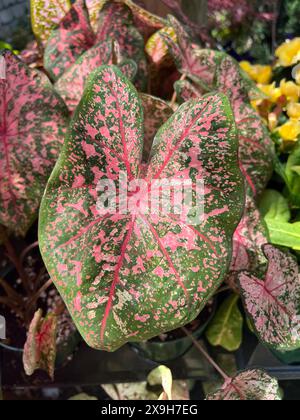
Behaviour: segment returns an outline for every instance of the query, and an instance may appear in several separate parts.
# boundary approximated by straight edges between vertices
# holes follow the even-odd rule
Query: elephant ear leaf
[[[216,79],[216,84],[217,90],[222,92],[229,97],[233,109],[238,130],[240,147],[239,151],[240,161],[240,167],[248,183],[249,192],[255,196],[259,196],[264,190],[273,172],[274,160],[274,147],[273,142],[269,135],[267,130],[260,117],[250,104],[248,94],[244,80],[240,73],[240,68],[236,62],[230,57],[224,57],[221,61],[218,67]]]
[[[31,17],[32,29],[34,34],[39,41],[43,44],[45,44],[49,38],[53,29],[55,28],[68,12],[71,7],[71,0],[30,0],[31,13]]]
[[[45,48],[44,59],[44,65],[46,70],[54,81],[58,80],[62,75],[77,59],[81,55],[87,50],[94,45],[94,34],[90,24],[88,12],[86,7],[85,0],[78,0],[73,5],[71,9],[61,21],[56,29],[53,30]]]
[[[165,41],[168,46],[170,53],[174,60],[179,71],[201,86],[206,92],[212,90],[218,60],[224,55],[216,51],[201,48],[201,46],[194,42],[192,38],[181,23],[177,19],[172,16],[169,16],[170,25],[175,31],[177,42],[175,42],[171,37],[164,33],[160,35]]]
[[[158,98],[145,94],[139,94],[142,102],[144,114],[144,140],[143,161],[148,162],[150,156],[150,152],[152,147],[155,136],[161,126],[170,118],[173,113],[172,108],[164,101]]]
[[[243,217],[235,232],[233,240],[233,253],[229,275],[226,281],[232,286],[233,290],[237,288],[237,275],[241,270],[256,271],[265,268],[267,261],[263,252],[262,247],[269,242],[268,232],[265,222],[264,222],[252,196],[247,195],[246,200],[246,204]]]
[[[251,273],[243,272],[239,275],[239,280],[245,307],[251,319],[257,333],[261,340],[268,346],[277,351],[291,351],[300,347],[300,320],[299,313],[300,291],[300,280],[298,266],[296,259],[291,255],[276,248],[271,245],[265,245],[264,252],[268,260],[269,264],[265,279],[261,280]]]
[[[46,76],[39,72],[30,69],[9,51],[5,51],[0,54],[0,191],[0,223],[17,235],[25,235],[37,216],[39,205],[44,189],[60,151],[68,125],[68,112],[63,102],[55,92]]]
[[[27,340],[24,347],[23,359],[23,363],[26,374],[30,377],[38,368],[46,371],[53,380],[54,376],[54,372],[56,356],[57,325],[57,316],[53,314],[48,314],[44,319],[42,315],[42,310],[38,310],[35,314],[33,319],[30,325]]]
[[[186,324],[197,316],[224,279],[230,258],[232,237],[240,219],[244,202],[243,179],[237,163],[237,139],[233,118],[227,98],[217,94],[185,104],[161,127],[155,138],[151,160],[140,190],[119,180],[119,175],[126,173],[128,181],[137,182],[140,175],[143,146],[143,110],[137,91],[115,66],[99,68],[89,79],[81,102],[75,113],[63,151],[47,187],[41,209],[39,232],[41,251],[48,270],[66,303],[79,330],[89,345],[95,348],[113,351],[129,341],[142,341]],[[147,212],[145,191],[155,191],[157,180],[191,180],[193,208],[197,210],[203,201],[204,215],[196,213],[192,221],[185,206],[181,217],[167,211],[152,215]],[[124,192],[128,190],[128,211],[122,211],[121,206],[108,206],[106,210],[99,208],[99,180]],[[205,189],[197,201],[196,182],[204,179]],[[136,204],[132,203],[132,195]]]
[[[144,39],[134,25],[134,21],[132,12],[128,6],[119,2],[110,2],[105,4],[100,14],[98,30],[96,36],[97,42],[101,42],[109,40],[113,40],[117,42],[119,46],[119,52],[125,60],[127,58],[136,62],[138,69],[137,79],[136,83],[138,88],[143,91],[147,86],[147,75],[148,73],[146,56],[144,50]]]
[[[234,377],[228,379],[220,390],[215,393],[208,395],[207,400],[236,400],[243,401],[247,400],[254,401],[252,400],[270,401],[281,400],[279,385],[277,380],[261,370],[256,369],[254,370],[248,370],[241,373]]]

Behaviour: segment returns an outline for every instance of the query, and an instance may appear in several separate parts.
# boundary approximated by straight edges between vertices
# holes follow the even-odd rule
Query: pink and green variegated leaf
[[[198,84],[207,92],[213,89],[215,73],[219,61],[223,56],[224,54],[220,52],[207,49],[202,49],[201,46],[194,42],[192,38],[185,29],[183,25],[176,20],[173,16],[169,16],[170,25],[174,28],[177,39],[177,43],[167,35],[163,33],[160,35],[165,41],[174,60],[179,71],[183,74],[187,76]]]
[[[234,235],[233,248],[233,253],[230,271],[227,281],[232,287],[233,289],[237,289],[237,276],[240,271],[245,270],[257,272],[265,269],[267,261],[263,252],[262,247],[269,242],[269,237],[266,225],[260,213],[252,196],[247,195],[246,200],[246,204],[243,217]]]
[[[271,245],[264,245],[264,251],[269,263],[267,273],[264,281],[249,272],[242,272],[239,276],[239,281],[243,297],[245,307],[251,319],[259,338],[267,345],[276,350],[281,351],[291,351],[300,348],[300,279],[298,265],[294,256],[286,252],[283,252]]]
[[[71,7],[71,0],[30,0],[32,30],[38,41],[45,45],[50,36],[52,31],[59,23],[68,12]]]
[[[30,69],[9,51],[4,51],[0,56],[0,225],[4,225],[8,229],[18,235],[25,235],[27,231],[36,218],[41,199],[47,182],[59,154],[68,125],[68,111],[60,97],[55,92],[46,76],[39,72]]]
[[[145,50],[152,64],[159,67],[167,64],[170,60],[168,50],[168,46],[163,38],[160,36],[162,33],[168,35],[176,44],[177,38],[174,30],[171,26],[167,26],[153,34],[149,39],[146,45]]]
[[[45,48],[44,59],[44,66],[51,78],[55,81],[59,79],[62,75],[83,53],[94,45],[94,39],[95,37],[90,24],[88,13],[85,2],[85,0],[77,0],[65,17],[61,21],[57,28],[53,30]]]
[[[269,135],[268,131],[257,112],[251,106],[249,102],[249,95],[244,85],[244,81],[240,73],[240,66],[230,57],[224,57],[218,67],[216,79],[216,84],[217,90],[223,92],[229,97],[235,116],[237,127],[239,131],[239,139],[240,147],[239,152],[241,169],[247,181],[249,189],[254,196],[259,196],[264,190],[273,172],[274,156],[274,145],[272,140]]]
[[[240,220],[244,203],[244,181],[237,162],[237,135],[229,102],[224,95],[215,94],[183,105],[157,133],[148,170],[144,171],[144,187],[138,190],[130,185],[129,197],[135,196],[136,208],[130,199],[131,212],[109,210],[103,214],[97,211],[99,180],[117,181],[121,172],[127,172],[128,181],[137,182],[141,172],[143,144],[143,110],[137,91],[115,66],[98,69],[88,81],[82,101],[76,111],[64,149],[47,187],[41,210],[39,233],[41,250],[48,269],[82,335],[89,345],[95,348],[113,351],[129,341],[145,340],[188,323],[196,317],[224,279],[231,257],[231,246],[233,234]],[[197,213],[191,223],[187,206],[182,209],[184,214],[147,212],[147,192],[159,188],[158,182],[166,178],[172,181],[191,180],[193,209],[204,204],[204,216]],[[196,194],[195,185],[198,180],[204,180],[204,191],[202,195]],[[128,186],[122,183],[119,189],[126,190]]]
[[[198,86],[196,86],[189,81],[187,80],[180,80],[176,82],[175,81],[174,88],[177,95],[177,102],[182,103],[188,101],[192,99],[200,98],[203,94],[205,92],[201,92],[201,88]]]
[[[162,125],[171,117],[173,113],[173,109],[164,101],[158,98],[145,94],[140,94],[140,100],[141,98],[144,114],[144,138],[143,161],[148,162],[150,155],[151,150],[155,136]]]
[[[98,31],[96,35],[97,42],[103,42],[109,40],[113,40],[117,42],[119,46],[119,52],[122,57],[134,60],[137,63],[138,69],[136,84],[139,89],[143,91],[147,88],[147,78],[148,72],[146,56],[144,50],[144,41],[142,36],[134,25],[133,15],[129,7],[119,2],[109,2],[102,8],[100,15]]]
[[[45,370],[53,380],[54,374],[56,355],[57,324],[57,316],[53,314],[48,314],[44,319],[41,308],[35,314],[29,328],[27,339],[24,348],[23,359],[23,363],[26,374],[30,376],[38,369]]]
[[[100,12],[107,0],[86,0],[86,5],[89,13],[90,21],[92,28],[95,33],[97,32],[98,26],[99,16]]]
[[[274,401],[282,399],[278,382],[276,379],[270,376],[265,371],[254,369],[242,372],[225,382],[222,388],[218,391],[207,396],[207,400],[228,400],[245,401],[249,400],[251,401],[255,400],[262,401]]]
[[[67,105],[70,112],[73,112],[76,108],[81,99],[86,81],[92,71],[105,64],[112,64],[112,43],[105,41],[98,44],[91,48],[77,59],[77,61],[68,69],[65,72],[55,84],[55,88]]]

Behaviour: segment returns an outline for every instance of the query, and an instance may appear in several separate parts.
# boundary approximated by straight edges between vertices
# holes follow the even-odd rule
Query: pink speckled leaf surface
[[[48,314],[44,319],[41,308],[35,314],[29,328],[27,339],[24,348],[23,359],[23,363],[26,374],[30,376],[38,369],[41,369],[46,371],[53,380],[54,376],[54,372],[56,355],[57,316],[53,314]]]
[[[142,102],[144,114],[144,137],[143,160],[144,162],[148,162],[150,156],[150,152],[152,147],[155,136],[162,125],[170,118],[173,113],[172,108],[164,101],[159,98],[154,97],[150,95],[144,94],[139,94]]]
[[[230,269],[230,273],[227,280],[231,286],[235,289],[237,288],[237,274],[242,270],[255,271],[260,270],[264,270],[267,262],[262,249],[263,245],[266,245],[269,241],[269,237],[267,227],[260,214],[253,197],[247,194],[245,208],[243,217],[234,234],[233,249],[233,255]]]
[[[38,41],[44,45],[49,38],[53,29],[59,24],[62,19],[68,12],[71,7],[71,0],[31,0],[30,3],[32,29]]]
[[[105,4],[100,14],[98,30],[96,34],[96,38],[97,42],[101,42],[114,40],[118,42],[120,54],[125,58],[129,58],[135,61],[138,67],[138,71],[136,84],[139,89],[143,91],[147,88],[147,78],[148,72],[146,56],[144,50],[144,39],[135,26],[132,12],[129,7],[121,3],[108,2],[110,3]]]
[[[239,131],[239,138],[240,148],[239,150],[241,170],[245,177],[249,186],[251,193],[255,196],[259,196],[264,190],[273,172],[274,152],[274,147],[273,142],[269,135],[268,131],[261,118],[249,103],[249,97],[243,78],[241,77],[239,65],[230,57],[224,57],[217,68],[216,85],[217,90],[223,92],[229,97],[235,116],[236,123]]]
[[[300,348],[300,281],[299,270],[297,262],[294,256],[278,249],[271,245],[264,245],[264,252],[269,263],[268,270],[264,281],[249,272],[242,272],[239,277],[239,281],[243,297],[245,307],[260,339],[268,346],[278,351],[291,351]]]
[[[277,380],[261,370],[255,369],[242,372],[233,378],[224,383],[222,389],[212,394],[208,395],[207,400],[225,400],[247,401],[247,400],[254,401],[270,401],[281,400],[279,385]]]
[[[60,97],[54,91],[49,81],[45,75],[29,68],[10,52],[0,52],[0,223],[18,235],[25,235],[27,231],[36,218],[41,198],[48,179],[55,164],[61,148],[68,125],[68,111]]]
[[[184,104],[156,134],[149,168],[143,171],[147,189],[136,192],[134,199],[138,208],[135,212],[99,215],[96,209],[97,185],[100,179],[117,181],[120,171],[127,171],[128,180],[136,180],[140,175],[144,141],[142,104],[135,89],[116,67],[103,67],[92,75],[87,84],[83,99],[75,114],[65,146],[47,188],[41,211],[39,234],[42,254],[48,270],[66,303],[79,330],[89,345],[95,348],[113,351],[129,341],[146,340],[158,334],[184,325],[195,318],[224,279],[231,259],[231,245],[233,234],[240,220],[244,203],[243,178],[237,163],[237,135],[227,97],[217,94]],[[194,188],[197,179],[204,179],[206,189],[201,197],[205,210],[203,219],[199,216],[195,225],[189,225],[184,218],[171,213],[159,215],[142,212],[148,189],[155,188],[155,183],[162,178],[173,180],[192,179]]]
[[[53,30],[45,48],[44,57],[44,66],[51,78],[55,81],[59,79],[62,75],[77,59],[81,55],[87,50],[93,46],[95,41],[95,36],[90,24],[88,12],[86,7],[85,0],[77,0],[69,11],[61,21],[57,28]]]

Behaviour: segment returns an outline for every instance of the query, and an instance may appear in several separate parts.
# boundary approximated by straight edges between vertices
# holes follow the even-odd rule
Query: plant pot
[[[283,352],[270,349],[270,350],[279,361],[287,365],[300,365],[300,349],[295,350],[293,351],[289,351]]]
[[[177,359],[183,356],[192,348],[193,344],[192,340],[188,336],[184,336],[175,340],[165,341],[166,342],[152,340],[139,343],[130,343],[130,346],[136,351],[143,357],[149,360],[159,363],[166,363]],[[198,340],[202,336],[206,329],[208,325],[214,316],[216,311],[216,302],[214,302],[211,307],[211,311],[204,322],[203,321],[196,330],[192,332],[194,338]]]

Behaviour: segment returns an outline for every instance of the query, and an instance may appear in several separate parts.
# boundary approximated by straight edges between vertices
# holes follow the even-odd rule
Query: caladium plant
[[[68,111],[60,97],[55,92],[46,76],[34,70],[30,69],[9,51],[0,52],[0,180],[0,223],[17,235],[24,235],[36,218],[41,198],[49,176],[54,166],[62,145],[68,124]]]
[[[41,250],[46,266],[68,307],[80,332],[89,345],[95,348],[113,351],[129,341],[145,340],[188,323],[196,317],[224,279],[230,262],[232,237],[241,217],[244,203],[244,180],[237,161],[237,135],[228,99],[223,94],[211,94],[199,100],[184,103],[160,129],[155,138],[148,167],[141,170],[142,155],[144,142],[142,105],[137,91],[116,67],[102,67],[93,74],[87,83],[83,98],[76,112],[60,158],[48,184],[41,207],[39,233]],[[203,216],[196,213],[193,225],[184,217],[168,211],[159,215],[144,212],[147,193],[157,185],[157,180],[191,180],[193,188],[192,201],[195,206],[197,180],[204,181],[204,191],[200,198],[204,208]],[[130,189],[129,197],[135,196],[137,206],[133,212],[125,213],[111,210],[101,215],[97,210],[99,180],[117,181],[121,172],[127,173],[128,181],[136,182],[141,175],[146,184],[143,190]]]
[[[23,359],[23,363],[26,374],[30,376],[38,369],[46,370],[52,379],[54,378],[54,372],[56,356],[56,346],[57,324],[57,315],[49,313],[44,319],[43,317],[43,313],[40,308],[35,314],[33,319],[30,325],[26,343],[24,347]]]
[[[261,340],[268,346],[278,351],[291,351],[300,348],[300,310],[299,306],[300,298],[300,280],[298,264],[294,256],[278,249],[271,245],[264,245],[264,252],[269,263],[268,270],[265,279],[262,280],[253,274],[248,272],[242,272],[239,277],[239,281],[241,289],[245,307],[256,331]]]
[[[49,39],[46,45],[44,56],[44,66],[48,73],[54,81],[58,80],[62,75],[77,59],[81,55],[87,50],[93,46],[95,41],[95,36],[90,24],[88,11],[86,7],[85,0],[77,0],[69,11],[60,22],[57,28],[53,30]]]
[[[208,395],[207,400],[238,400],[242,401],[249,400],[281,400],[279,385],[277,380],[271,377],[264,371],[256,369],[257,370],[248,370],[241,373],[225,382],[222,389],[212,394]]]
[[[70,112],[73,113],[81,99],[84,89],[85,84],[91,72],[95,70],[102,65],[107,64],[113,64],[114,59],[115,57],[119,67],[122,71],[130,80],[134,80],[137,73],[137,64],[132,60],[123,60],[123,58],[115,55],[114,46],[111,42],[105,41],[96,45],[83,54],[62,76],[55,84],[55,88],[65,102]]]
[[[36,37],[42,45],[46,43],[50,36],[52,31],[60,22],[68,12],[71,7],[71,0],[30,0],[32,30]]]

